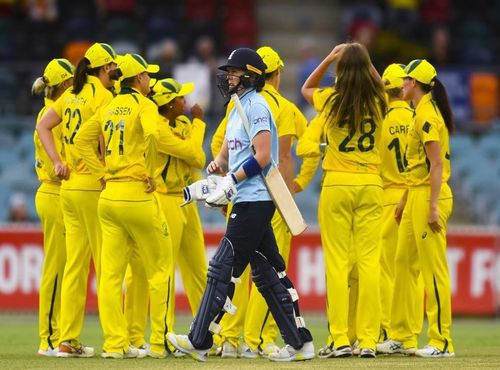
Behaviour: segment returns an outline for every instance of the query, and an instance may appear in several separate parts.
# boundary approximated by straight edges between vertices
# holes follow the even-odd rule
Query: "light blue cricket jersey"
[[[225,138],[227,140],[229,156],[228,159],[229,172],[236,172],[249,157],[254,155],[251,146],[251,141],[256,134],[263,130],[270,131],[272,136],[271,143],[272,146],[271,153],[272,160],[278,164],[278,137],[276,125],[267,103],[264,98],[253,89],[243,94],[240,98],[241,103],[248,118],[250,137],[247,134],[236,108],[233,108],[229,114]],[[261,176],[258,175],[251,178],[247,178],[236,185],[237,190],[237,194],[232,203],[242,202],[263,201],[272,200],[269,194]],[[266,174],[270,167],[270,165],[262,171]]]

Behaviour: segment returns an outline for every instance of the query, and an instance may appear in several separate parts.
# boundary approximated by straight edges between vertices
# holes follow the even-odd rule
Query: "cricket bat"
[[[268,190],[275,205],[293,236],[299,235],[308,227],[303,217],[278,168],[274,162],[272,162],[271,167],[266,175],[261,174]],[[231,97],[233,101],[247,133],[249,135],[249,122],[237,94],[233,94]]]

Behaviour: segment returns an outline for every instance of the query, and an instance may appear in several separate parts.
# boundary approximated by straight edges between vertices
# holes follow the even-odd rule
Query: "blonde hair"
[[[48,85],[48,82],[44,76],[43,76],[36,78],[32,86],[32,94],[35,95],[40,96],[42,95],[49,98],[53,95],[59,85],[51,86]]]

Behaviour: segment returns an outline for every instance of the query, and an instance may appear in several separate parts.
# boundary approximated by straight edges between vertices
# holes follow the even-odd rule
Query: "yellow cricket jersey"
[[[72,88],[67,89],[59,99],[54,103],[53,107],[58,116],[62,119],[61,124],[62,128],[63,142],[67,163],[71,172],[82,174],[90,174],[89,170],[85,165],[80,156],[77,152],[74,145],[75,138],[78,132],[97,111],[101,107],[109,103],[113,97],[111,92],[105,88],[97,77],[93,76],[88,76],[88,80],[80,93],[76,95],[71,93]],[[96,141],[93,150],[96,156],[99,156],[98,151],[98,142]]]
[[[413,123],[413,110],[405,101],[399,100],[389,103],[388,110],[382,125],[380,152],[381,162],[381,174],[384,184],[384,188],[395,187],[402,188],[406,188],[406,181],[404,173],[407,165],[405,154],[407,142],[407,137],[410,127]]]
[[[108,181],[144,181],[148,177],[154,177],[157,148],[159,139],[158,124],[159,117],[156,104],[133,88],[124,88],[110,103],[100,109],[76,135],[76,146],[83,161],[90,170],[100,178],[104,177]],[[104,137],[105,149],[105,168],[99,160],[98,156],[92,153],[92,147],[101,133]]]
[[[44,182],[60,184],[62,180],[57,176],[51,159],[44,148],[39,138],[37,131],[35,129],[34,135],[35,157],[35,167],[38,178],[40,182]],[[58,125],[52,129],[52,132],[56,149],[62,161],[65,162],[65,159],[62,141],[62,130],[61,125]],[[37,117],[36,126],[43,115],[55,102],[45,97],[45,106],[40,111]]]
[[[425,150],[425,143],[433,141],[439,142],[443,165],[443,175],[442,182],[446,183],[451,175],[449,137],[449,133],[442,116],[436,104],[432,99],[431,92],[423,96],[415,109],[414,124],[410,129],[408,135],[408,141],[406,155],[408,162],[406,173],[408,186],[430,185],[430,175],[429,177],[430,164],[427,158]]]
[[[301,188],[301,189],[305,189],[312,179],[316,171],[321,158],[318,156],[316,157],[309,157],[303,158],[303,161],[300,167],[299,173],[296,176],[293,181],[297,183]],[[307,127],[307,119],[295,104],[291,103],[293,108],[294,115],[295,129],[296,135],[295,139],[300,139],[303,135]]]
[[[335,92],[334,88],[319,88],[314,91],[313,98],[314,106],[317,111],[321,112],[319,118],[312,121],[301,139],[297,148],[297,153],[301,156],[305,157],[310,156],[321,156],[320,148],[321,138],[325,137],[327,145],[324,153],[323,168],[326,171],[331,171],[379,175],[380,161],[379,148],[382,122],[373,117],[366,117],[364,121],[364,132],[357,132],[351,136],[347,126],[342,126],[334,125],[326,121],[327,110],[323,112],[323,107],[327,99]]]
[[[296,131],[293,103],[292,103],[285,98],[270,84],[266,83],[263,89],[260,93],[264,98],[268,104],[276,124],[279,138],[280,137],[287,135],[297,136]],[[211,145],[211,151],[214,158],[217,156],[222,146],[224,140],[229,114],[234,107],[234,102],[230,100],[227,106],[225,116],[220,123],[215,132],[212,138]]]
[[[157,191],[161,193],[177,194],[181,194],[184,187],[198,180],[197,172],[205,166],[206,157],[202,146],[206,125],[204,121],[195,118],[192,122],[184,115],[177,117],[174,125],[169,125],[169,120],[164,117],[160,117],[159,126],[160,133],[159,152],[156,161],[156,171],[155,176],[157,187]]]

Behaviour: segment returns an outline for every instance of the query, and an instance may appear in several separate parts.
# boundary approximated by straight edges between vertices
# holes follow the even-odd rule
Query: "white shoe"
[[[186,354],[177,349],[175,349],[172,353],[173,356],[177,358],[185,357],[186,355]]]
[[[404,348],[402,342],[389,339],[381,343],[377,343],[376,346],[376,352],[382,354],[394,354],[415,355],[416,349],[417,348]]]
[[[95,351],[93,347],[86,346],[79,342],[73,341],[66,341],[60,343],[56,357],[61,358],[70,358],[72,357],[87,358],[95,356]]]
[[[102,358],[111,359],[119,359],[142,358],[146,357],[147,353],[146,349],[137,348],[131,345],[130,345],[127,351],[123,353],[113,352],[108,352],[104,351],[100,354]]]
[[[270,354],[275,353],[275,354],[279,352],[280,350],[280,348],[274,343],[267,343],[263,349],[261,350],[259,350],[259,355],[263,358],[264,358],[268,359]]]
[[[333,347],[333,354],[329,357],[342,358],[347,357],[351,357],[353,353],[352,352],[352,348],[348,345],[344,345],[346,346],[341,346],[338,348]]]
[[[171,333],[167,333],[167,338],[170,343],[176,348],[182,352],[191,356],[195,360],[203,362],[207,361],[208,355],[208,350],[199,350],[195,348],[190,341],[187,335],[178,335]]]
[[[331,346],[327,345],[321,348],[320,349],[318,352],[318,357],[321,358],[328,358],[333,357],[334,351],[333,343]]]
[[[250,346],[244,342],[239,346],[238,351],[238,356],[242,358],[253,359],[257,358],[259,356],[259,352],[256,348],[256,350],[252,350]]]
[[[237,358],[237,348],[232,344],[228,341],[225,341],[222,346],[222,350],[221,357],[224,358]]]
[[[370,348],[364,348],[360,350],[359,358],[375,358],[376,356],[375,350],[374,350]]]
[[[359,356],[361,351],[359,347],[359,342],[360,341],[356,340],[353,345],[352,348],[352,355],[355,356]]]
[[[450,352],[446,349],[445,351],[442,351],[437,348],[433,346],[427,345],[422,349],[416,350],[415,355],[419,357],[432,358],[452,357],[456,356],[454,352]]]
[[[315,354],[313,342],[306,342],[301,348],[297,350],[288,344],[283,347],[278,353],[270,353],[268,359],[272,361],[281,362],[302,361],[311,359],[315,357]]]
[[[56,348],[49,348],[46,350],[39,349],[37,353],[39,356],[52,357],[56,357],[58,352],[58,349]]]

